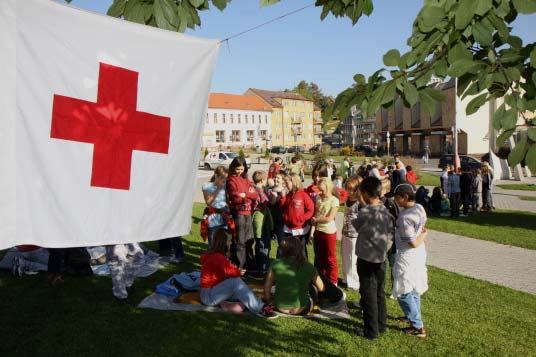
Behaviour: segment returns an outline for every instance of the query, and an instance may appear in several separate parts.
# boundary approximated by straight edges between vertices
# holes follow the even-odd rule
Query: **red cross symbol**
[[[135,150],[168,154],[170,130],[170,118],[137,111],[138,72],[106,64],[100,62],[97,102],[91,102],[55,94],[53,103],[51,131],[51,138],[89,143],[94,144],[91,182],[91,186],[128,190],[130,186],[132,151]]]

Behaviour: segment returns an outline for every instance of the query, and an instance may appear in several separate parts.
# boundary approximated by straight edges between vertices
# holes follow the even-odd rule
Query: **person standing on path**
[[[358,234],[352,223],[357,217],[360,206],[358,201],[359,199],[359,185],[363,179],[360,177],[350,177],[346,182],[346,190],[348,191],[349,195],[346,205],[342,233],[341,250],[343,274],[343,283],[350,289],[358,290],[360,286],[359,279],[356,268],[357,262],[357,257],[355,253],[356,245]]]
[[[493,206],[492,192],[493,184],[493,174],[490,166],[485,163],[482,167],[482,200],[483,202],[482,209],[487,212],[491,211],[494,207]]]
[[[456,169],[453,168],[448,175],[448,188],[451,212],[451,217],[455,218],[459,217],[460,201],[461,192],[460,183],[460,176],[457,174]]]
[[[481,171],[480,169],[476,169],[473,176],[473,179],[471,187],[472,195],[472,209],[473,213],[478,213],[480,210],[481,205],[480,203],[480,199],[482,191],[482,180]]]

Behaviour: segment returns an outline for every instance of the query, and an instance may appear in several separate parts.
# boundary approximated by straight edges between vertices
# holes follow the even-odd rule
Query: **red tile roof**
[[[234,94],[218,93],[209,93],[209,108],[228,109],[246,110],[257,111],[264,111],[271,112],[272,109],[259,98],[254,96],[238,95]]]
[[[248,90],[252,92],[265,99],[264,100],[268,103],[273,107],[277,107],[279,108],[283,106],[276,100],[276,98],[297,100],[310,101],[312,100],[306,98],[299,94],[291,92],[277,91],[273,91],[251,88]]]

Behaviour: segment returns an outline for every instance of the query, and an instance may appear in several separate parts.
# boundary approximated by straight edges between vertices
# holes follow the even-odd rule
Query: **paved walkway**
[[[426,244],[428,253],[428,264],[443,269],[466,276],[486,281],[536,295],[536,250],[525,249],[456,235],[437,231],[430,231]]]

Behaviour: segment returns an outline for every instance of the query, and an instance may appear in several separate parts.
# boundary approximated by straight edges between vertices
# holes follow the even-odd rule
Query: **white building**
[[[223,150],[232,147],[238,147],[253,148],[258,147],[263,148],[271,146],[271,117],[272,109],[260,99],[258,97],[252,96],[218,93],[211,93],[209,97],[209,104],[205,120],[202,141],[203,148]]]

